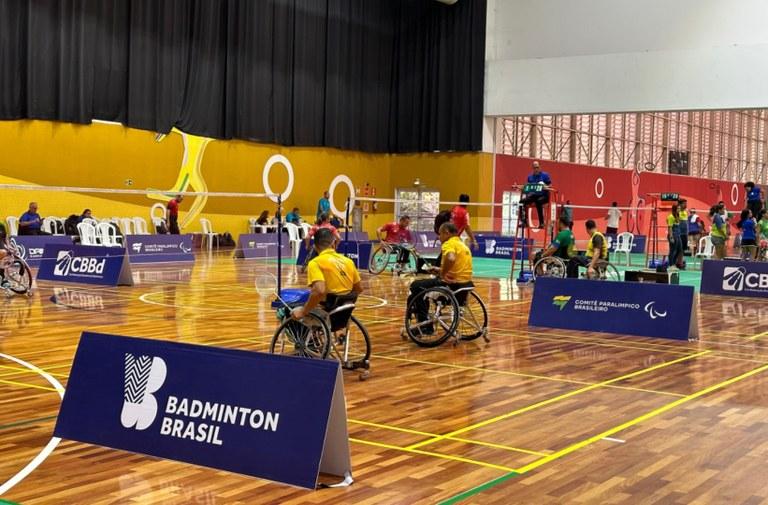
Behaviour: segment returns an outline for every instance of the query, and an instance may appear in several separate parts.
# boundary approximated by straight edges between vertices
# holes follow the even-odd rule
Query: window
[[[411,229],[415,231],[433,231],[434,225],[434,220],[439,211],[440,192],[434,190],[422,188],[396,188],[396,197],[395,214],[398,221],[401,216],[408,215],[411,219]]]

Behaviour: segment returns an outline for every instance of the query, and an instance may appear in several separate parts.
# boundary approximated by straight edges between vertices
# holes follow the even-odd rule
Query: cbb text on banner
[[[240,473],[307,488],[315,488],[320,472],[352,478],[341,373],[337,361],[307,359],[237,350],[85,332],[81,336],[55,429],[58,437]]]
[[[686,340],[698,338],[694,287],[689,286],[631,282],[596,281],[583,279],[544,278],[536,278],[528,325],[534,326]]]

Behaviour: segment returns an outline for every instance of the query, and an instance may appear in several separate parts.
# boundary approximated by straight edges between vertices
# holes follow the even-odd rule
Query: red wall
[[[600,206],[607,207],[615,200],[620,207],[638,207],[649,210],[651,200],[649,193],[676,192],[688,200],[688,208],[696,210],[709,226],[708,209],[722,198],[729,210],[738,211],[745,207],[744,184],[683,176],[645,172],[638,175],[633,171],[540,160],[541,169],[550,174],[553,187],[558,190],[557,197],[559,203],[569,199],[572,205]],[[501,203],[503,191],[508,191],[514,185],[524,183],[531,172],[532,159],[503,155],[496,155],[494,202]],[[620,231],[631,231],[637,234],[648,234],[650,211],[644,210],[636,212],[623,211]],[[574,209],[574,230],[579,238],[584,238],[584,221],[593,218],[604,231],[606,209]],[[494,217],[495,230],[501,230],[501,209],[496,207]],[[666,233],[663,222],[658,234],[663,238]],[[666,215],[659,215],[662,220]]]

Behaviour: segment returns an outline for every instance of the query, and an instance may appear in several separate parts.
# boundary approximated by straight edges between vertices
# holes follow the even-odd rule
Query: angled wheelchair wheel
[[[274,335],[270,347],[270,353],[317,359],[326,359],[330,351],[330,331],[322,318],[313,313],[309,313],[301,320],[296,320],[289,317],[284,320]]]
[[[533,271],[534,279],[541,277],[547,277],[566,278],[566,264],[562,259],[554,256],[549,256],[541,259],[534,265]]]
[[[406,309],[405,322],[405,329],[409,338],[421,347],[435,347],[441,344],[454,334],[459,323],[459,306],[454,296],[447,288],[435,287],[424,290],[413,298]],[[426,311],[426,316],[422,321],[419,317],[419,310]]]
[[[460,316],[457,330],[461,340],[469,341],[484,335],[487,331],[488,320],[487,311],[484,303],[478,295],[473,291],[468,293],[466,301],[464,305],[460,307]]]
[[[600,280],[617,281],[622,281],[621,276],[618,270],[610,263],[606,263],[598,265],[597,268],[598,277]]]
[[[390,247],[383,245],[379,245],[373,252],[370,259],[368,269],[371,274],[377,275],[385,271],[390,262],[392,251]]]
[[[343,368],[351,370],[360,369],[368,370],[370,361],[371,348],[369,334],[363,324],[353,315],[350,319],[344,335],[334,336],[331,341],[331,354],[341,363]]]
[[[19,294],[24,294],[31,293],[32,285],[32,278],[30,269],[24,262],[18,259],[14,259],[10,265],[6,267],[4,273],[5,279],[9,284],[8,289],[14,293]]]

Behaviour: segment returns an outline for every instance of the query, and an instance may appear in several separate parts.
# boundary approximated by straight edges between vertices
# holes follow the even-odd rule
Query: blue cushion
[[[296,288],[287,288],[280,290],[279,297],[283,300],[277,299],[272,302],[272,308],[280,308],[284,306],[284,303],[290,306],[304,304],[308,300],[310,293],[310,289]]]

